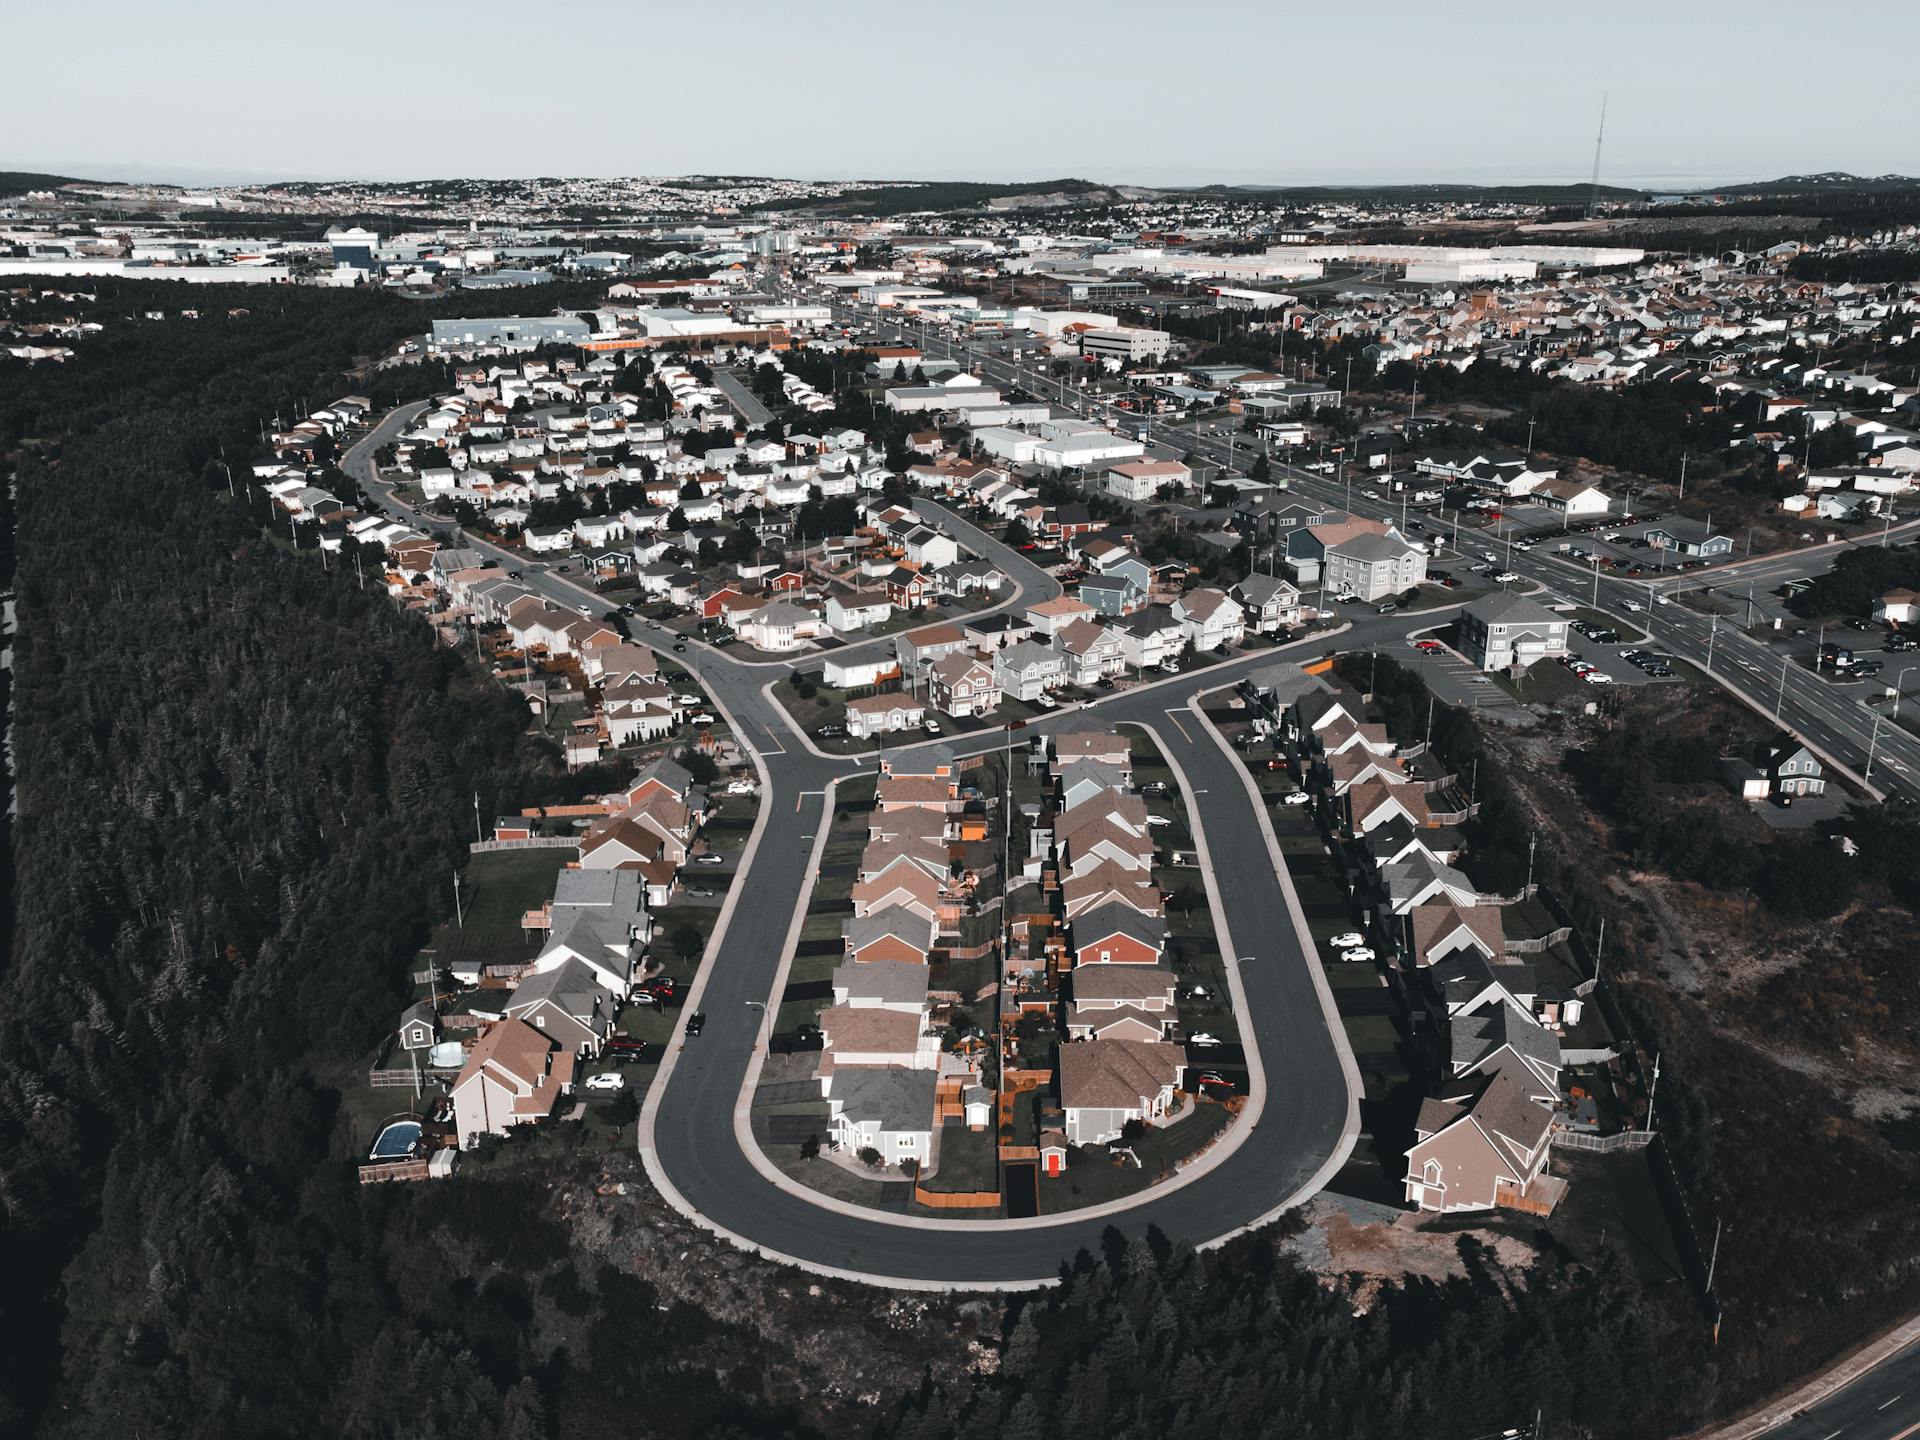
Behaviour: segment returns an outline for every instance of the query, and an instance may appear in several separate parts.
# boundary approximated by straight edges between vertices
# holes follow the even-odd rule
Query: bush
[[[871,1146],[864,1146],[857,1151],[858,1158],[870,1168],[879,1169],[883,1162],[883,1158],[878,1150]]]
[[[1835,845],[1807,842],[1778,845],[1759,875],[1759,891],[1767,906],[1785,919],[1827,919],[1844,911],[1852,903],[1857,883],[1856,864]]]

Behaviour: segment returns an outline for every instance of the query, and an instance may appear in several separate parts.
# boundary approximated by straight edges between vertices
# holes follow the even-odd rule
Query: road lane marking
[[[1179,731],[1186,743],[1192,744],[1192,738],[1181,722],[1177,711],[1170,708],[1164,711]]]
[[[1903,1395],[1896,1395],[1878,1406],[1877,1410],[1883,1411],[1899,1401]]]

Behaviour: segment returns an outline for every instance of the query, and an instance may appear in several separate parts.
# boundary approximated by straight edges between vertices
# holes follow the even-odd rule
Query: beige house
[[[1166,1117],[1186,1066],[1183,1048],[1165,1041],[1121,1039],[1091,1039],[1059,1047],[1057,1078],[1067,1140],[1074,1145],[1101,1144],[1118,1138],[1129,1119],[1155,1120]]]
[[[462,1148],[470,1148],[484,1135],[502,1135],[514,1126],[547,1117],[572,1085],[575,1055],[531,1025],[517,1019],[505,1019],[489,1028],[472,1050],[451,1091],[457,1135]]]

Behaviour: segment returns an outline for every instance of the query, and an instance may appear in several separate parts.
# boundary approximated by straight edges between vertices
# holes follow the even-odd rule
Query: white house
[[[1239,643],[1244,636],[1245,610],[1223,591],[1210,587],[1200,587],[1184,595],[1171,607],[1174,618],[1180,623],[1188,642],[1197,653],[1211,653]]]

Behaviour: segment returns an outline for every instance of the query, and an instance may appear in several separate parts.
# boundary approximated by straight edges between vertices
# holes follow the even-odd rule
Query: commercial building
[[[431,321],[430,344],[433,349],[447,349],[471,346],[487,346],[514,349],[531,349],[543,344],[574,344],[586,341],[593,333],[589,322],[579,316],[536,316],[436,320]]]
[[[1504,594],[1476,601],[1463,611],[1459,624],[1460,649],[1480,670],[1488,672],[1524,668],[1542,659],[1556,659],[1568,653],[1568,620],[1535,601],[1519,595]]]
[[[1112,327],[1087,330],[1080,335],[1080,342],[1086,354],[1132,362],[1163,359],[1171,349],[1172,338],[1169,332],[1138,327]]]

